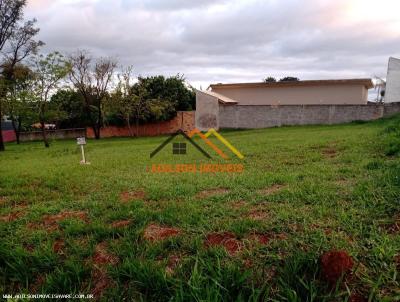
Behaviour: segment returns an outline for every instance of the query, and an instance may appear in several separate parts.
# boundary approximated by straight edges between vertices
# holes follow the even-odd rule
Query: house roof
[[[217,89],[230,88],[255,88],[262,87],[266,88],[279,87],[286,87],[309,86],[336,85],[363,85],[368,89],[373,88],[373,81],[369,78],[362,78],[358,79],[341,79],[319,80],[313,80],[295,81],[273,82],[242,83],[224,84],[220,83],[216,84],[211,84],[210,86],[212,89],[217,88]]]
[[[238,103],[238,102],[230,98],[215,92],[207,90],[206,91],[202,90],[198,90],[199,92],[218,98],[219,103],[227,104],[227,105],[231,104],[233,105]]]

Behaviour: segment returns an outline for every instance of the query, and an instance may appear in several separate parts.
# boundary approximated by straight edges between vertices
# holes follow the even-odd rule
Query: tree
[[[52,111],[48,111],[48,105],[50,96],[58,87],[61,80],[67,76],[71,69],[69,62],[65,60],[61,54],[56,51],[45,56],[42,55],[38,56],[34,62],[33,69],[35,74],[34,87],[35,102],[36,102],[42,134],[43,140],[45,147],[49,147],[49,145],[47,137],[45,124],[51,117],[54,119],[57,112]]]
[[[28,67],[21,65],[21,62],[26,59],[29,55],[36,54],[39,48],[45,44],[41,41],[33,40],[39,31],[39,28],[35,28],[36,19],[33,19],[16,28],[12,33],[9,39],[5,54],[5,60],[2,66],[2,74],[5,85],[5,91],[8,109],[8,113],[11,118],[13,127],[16,135],[17,142],[19,145],[19,138],[23,123],[28,117],[32,117],[32,105],[30,101],[27,97],[30,92],[28,88],[32,82],[32,73]]]
[[[287,76],[285,77],[280,79],[279,81],[282,82],[299,81],[299,78],[295,77]]]
[[[189,86],[185,83],[185,79],[182,75],[178,74],[178,75],[166,78],[162,75],[150,77],[139,77],[138,81],[133,88],[135,89],[140,86],[142,86],[146,92],[145,98],[149,100],[153,100],[157,99],[166,101],[174,104],[175,110],[186,111],[195,109],[195,93],[193,88]],[[172,111],[172,116],[168,117],[170,118],[172,117],[177,113]]]
[[[33,72],[26,66],[20,64],[13,67],[13,80],[11,85],[8,84],[5,101],[5,108],[8,115],[12,122],[12,124],[16,137],[17,144],[20,144],[20,132],[30,124],[36,115],[33,109],[32,95],[34,76]]]
[[[0,52],[2,52],[5,45],[9,41],[13,34],[19,21],[22,19],[23,13],[23,9],[26,4],[26,0],[0,0]],[[0,151],[4,151],[5,148],[2,133],[1,122],[3,115],[2,101],[3,101],[7,90],[6,87],[6,83],[4,83],[4,79],[1,79],[0,100]]]
[[[132,87],[130,82],[132,75],[133,67],[131,66],[127,68],[122,72],[118,76],[118,83],[114,92],[109,99],[109,102],[107,102],[108,107],[111,112],[123,120],[127,126],[129,130],[130,136],[134,136],[131,127],[131,120],[136,106],[137,100],[137,96],[132,93]]]
[[[86,51],[79,51],[70,58],[72,68],[70,75],[70,79],[75,87],[81,94],[84,101],[84,108],[86,112],[88,120],[90,120],[96,139],[100,139],[101,129],[103,122],[103,105],[108,96],[108,90],[112,80],[117,63],[113,60],[109,58],[100,58],[93,63],[92,57]]]
[[[271,76],[270,76],[266,78],[265,77],[264,82],[269,83],[277,82],[276,78],[275,78]]]
[[[59,89],[56,93],[52,95],[49,104],[49,108],[54,111],[63,112],[64,118],[57,120],[58,128],[69,128],[86,127],[87,123],[86,115],[82,105],[83,103],[83,99],[80,93],[73,89]]]

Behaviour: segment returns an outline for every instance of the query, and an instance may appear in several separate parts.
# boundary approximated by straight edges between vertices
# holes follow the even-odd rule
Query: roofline
[[[238,103],[239,102],[230,98],[215,92],[209,90],[203,91],[205,90],[196,90],[196,91],[213,97],[218,99],[218,102],[223,104],[230,105],[234,105]]]
[[[303,86],[340,85],[346,84],[349,85],[362,85],[369,89],[374,87],[373,84],[372,79],[368,78],[362,78],[358,79],[340,79],[318,80],[291,81],[277,82],[264,82],[242,83],[238,83],[224,84],[220,83],[216,84],[210,84],[211,89],[218,88],[218,89],[229,88],[255,88],[261,87],[265,88],[274,87],[284,87],[299,86]]]

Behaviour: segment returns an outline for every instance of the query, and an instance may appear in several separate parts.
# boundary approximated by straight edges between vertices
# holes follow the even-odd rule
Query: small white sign
[[[86,145],[86,138],[84,137],[80,137],[78,138],[77,139],[77,144],[80,145]]]

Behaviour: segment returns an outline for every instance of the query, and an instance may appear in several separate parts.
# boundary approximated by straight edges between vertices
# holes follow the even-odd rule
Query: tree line
[[[167,78],[163,76],[139,77],[133,82],[133,67],[121,68],[114,58],[94,58],[88,51],[78,50],[73,54],[65,56],[58,52],[54,52],[44,55],[39,52],[44,43],[36,39],[39,30],[36,26],[36,19],[23,21],[23,9],[26,5],[26,0],[0,0],[0,51],[2,55],[0,67],[0,121],[3,116],[9,116],[19,144],[20,132],[28,130],[35,124],[39,125],[45,147],[49,147],[46,125],[55,124],[60,128],[91,127],[97,140],[101,137],[101,128],[105,125],[127,126],[133,136],[133,127],[137,127],[142,123],[168,120],[174,117],[179,110],[195,110],[195,94],[193,89],[186,84],[183,75],[178,75]],[[0,125],[0,152],[5,149]]]

